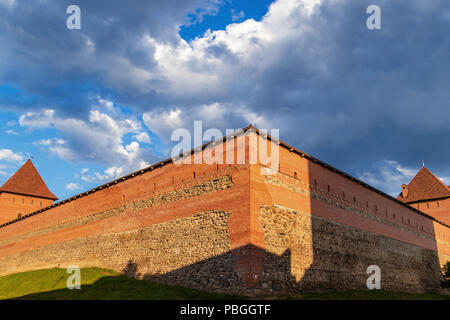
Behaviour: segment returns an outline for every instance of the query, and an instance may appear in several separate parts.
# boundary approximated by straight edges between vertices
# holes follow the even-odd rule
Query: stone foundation
[[[261,281],[261,286],[275,292],[287,292],[335,289],[343,290],[352,289],[367,289],[366,281],[369,276],[365,273],[369,265],[378,265],[381,270],[381,288],[389,290],[417,291],[421,292],[436,289],[439,285],[440,279],[439,260],[435,251],[430,250],[364,231],[284,207],[262,205],[261,210],[261,224],[264,230],[264,239],[266,250],[264,257],[264,272]],[[442,256],[442,261],[449,258]]]

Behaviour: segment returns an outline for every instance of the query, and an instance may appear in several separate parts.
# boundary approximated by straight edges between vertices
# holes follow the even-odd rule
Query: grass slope
[[[20,273],[0,277],[0,299],[43,299],[47,300],[58,299],[110,300],[125,299],[178,300],[190,299],[194,300],[239,299],[243,297],[232,296],[174,286],[163,285],[127,277],[110,270],[98,268],[81,268],[81,290],[70,290],[66,288],[66,281],[71,274],[67,274],[65,269],[54,268]],[[281,297],[260,297],[264,299],[286,299],[319,300],[323,299],[338,300],[376,300],[380,299],[389,300],[407,299],[412,300],[426,300],[431,299],[435,300],[450,299],[447,297],[429,293],[424,294],[386,291],[382,290],[354,290],[356,291],[309,293],[304,293]]]
[[[59,299],[68,300],[66,299],[100,300],[133,299],[170,300],[183,299],[203,300],[210,299],[232,299],[232,296],[218,294],[175,286],[162,285],[153,283],[148,281],[139,280],[121,275],[114,271],[97,268],[81,268],[81,290],[71,290],[67,289],[66,282],[70,274],[67,274],[65,269],[54,268],[14,274],[2,277],[0,277],[0,299],[42,299],[46,300]]]

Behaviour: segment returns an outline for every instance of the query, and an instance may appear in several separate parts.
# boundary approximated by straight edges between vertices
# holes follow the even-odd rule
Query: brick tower
[[[411,181],[408,185],[402,185],[402,192],[399,194],[398,199],[430,215],[435,218],[440,220],[450,225],[450,188],[446,185],[427,168],[424,166]]]
[[[0,189],[0,224],[19,218],[24,215],[50,205],[56,200],[58,199],[48,188],[30,159],[22,166]]]

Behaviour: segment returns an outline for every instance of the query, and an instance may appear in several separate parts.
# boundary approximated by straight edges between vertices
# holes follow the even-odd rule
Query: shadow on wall
[[[388,290],[411,291],[430,291],[439,287],[440,277],[440,264],[436,251],[429,250],[341,224],[320,217],[332,212],[340,216],[346,215],[350,219],[357,219],[358,215],[329,203],[339,201],[335,196],[326,191],[320,194],[328,201],[315,199],[311,196],[292,191],[296,185],[286,185],[287,189],[279,189],[284,184],[275,181],[271,184],[263,181],[257,185],[263,195],[258,212],[258,222],[262,228],[264,248],[250,244],[162,274],[149,273],[155,265],[165,263],[169,266],[178,266],[177,257],[170,254],[171,250],[167,250],[167,255],[155,261],[155,255],[148,254],[149,250],[156,251],[162,234],[177,237],[181,231],[194,236],[192,242],[175,241],[178,246],[192,247],[194,257],[206,257],[206,252],[211,252],[211,243],[196,241],[198,239],[217,239],[206,236],[219,226],[226,230],[226,221],[222,219],[216,220],[208,216],[197,216],[197,220],[209,219],[208,228],[203,228],[198,224],[180,224],[175,228],[174,224],[165,225],[162,229],[153,230],[152,237],[142,236],[137,239],[144,253],[133,260],[126,261],[134,256],[127,250],[127,257],[120,256],[120,262],[111,267],[130,277],[149,280],[155,282],[224,293],[255,296],[262,295],[280,295],[304,291],[346,290],[357,289],[367,290],[366,283],[368,277],[367,268],[373,264],[381,268],[381,288]],[[304,212],[282,206],[283,200],[286,205],[298,208],[305,207]],[[309,193],[314,194],[321,193],[315,188],[310,188]],[[284,181],[291,182],[297,177],[284,177]],[[102,252],[101,243],[98,244],[95,254]],[[112,254],[117,248],[113,247],[108,253]],[[126,238],[119,238],[123,241],[130,241]],[[430,225],[425,227],[433,228],[430,220]],[[354,220],[347,220],[350,225]],[[193,229],[186,229],[190,225]]]
[[[308,170],[310,185],[310,193],[312,252],[312,263],[303,276],[302,282],[313,288],[328,287],[331,283],[334,288],[354,289],[358,288],[367,289],[366,281],[372,273],[368,273],[368,267],[374,265],[379,267],[381,272],[381,289],[420,292],[426,292],[440,290],[441,274],[441,267],[438,255],[435,232],[432,220],[427,218],[423,228],[430,231],[434,249],[431,250],[349,226],[356,220],[363,218],[368,213],[379,221],[379,227],[386,230],[393,225],[400,231],[406,225],[395,219],[395,212],[392,220],[387,217],[389,210],[382,213],[374,203],[367,202],[359,207],[348,208],[344,210],[341,206],[354,206],[354,199],[346,200],[345,191],[341,197],[319,189],[316,181],[318,174],[316,164],[309,163]],[[325,211],[330,209],[335,210],[337,215],[346,214],[345,223],[335,223],[322,217],[326,215]],[[332,183],[334,179],[325,179],[322,183]],[[324,206],[322,196],[329,205]],[[295,266],[297,258],[290,262]],[[329,191],[329,184],[325,190]],[[421,236],[415,235],[419,240]]]
[[[131,277],[169,285],[181,285],[185,287],[222,293],[250,296],[277,295],[292,293],[318,291],[340,291],[358,289],[367,290],[366,280],[370,276],[366,274],[367,265],[378,263],[382,271],[382,289],[391,290],[420,292],[427,291],[435,291],[436,285],[440,281],[439,277],[429,277],[434,272],[433,268],[439,266],[438,261],[431,256],[427,260],[408,261],[405,257],[388,252],[384,257],[385,261],[377,259],[364,261],[356,253],[348,254],[325,252],[321,249],[314,253],[319,256],[311,266],[305,270],[298,266],[302,262],[292,258],[298,253],[292,253],[290,248],[280,256],[251,245],[246,246],[178,269],[164,274],[141,274],[137,263],[130,260],[122,271],[124,275]],[[239,260],[244,261],[249,259],[254,261],[261,260],[262,264],[246,264],[250,268],[246,270],[239,270]],[[242,251],[251,252],[252,256],[242,256]],[[391,259],[397,259],[398,266],[392,266]],[[261,273],[256,270],[262,266]],[[391,270],[391,275],[384,270]],[[404,279],[397,279],[403,275]]]
[[[257,247],[248,244],[247,246],[186,266],[164,274],[142,274],[138,272],[139,267],[137,263],[130,260],[122,271],[124,275],[135,278],[147,280],[154,282],[172,285],[180,285],[191,288],[232,294],[247,295],[251,295],[266,294],[271,292],[278,293],[298,291],[301,285],[291,274],[290,269],[290,253],[286,252],[282,257],[270,253]],[[239,260],[241,260],[241,266],[244,268],[244,261],[271,260],[270,267],[266,268],[260,272],[254,271],[262,266],[260,263],[254,264],[245,264],[248,268],[239,270]],[[252,265],[255,270],[252,270]]]
[[[243,295],[278,295],[306,291],[346,290],[359,289],[367,290],[366,280],[372,275],[367,273],[368,266],[377,265],[381,271],[381,289],[418,292],[434,291],[439,288],[441,277],[440,263],[437,252],[335,222],[322,218],[325,210],[332,210],[340,214],[348,214],[349,219],[358,219],[357,213],[347,212],[329,203],[337,200],[335,195],[323,193],[323,197],[329,197],[327,204],[310,196],[309,205],[312,215],[278,205],[276,198],[272,196],[268,186],[265,191],[271,196],[272,204],[260,204],[260,221],[264,234],[264,249],[250,244],[172,271],[162,274],[139,273],[139,264],[130,260],[122,272],[127,276],[149,280],[160,283],[185,286],[190,288]],[[433,231],[433,225],[431,221],[424,227]],[[309,190],[311,194],[319,191],[314,187]]]

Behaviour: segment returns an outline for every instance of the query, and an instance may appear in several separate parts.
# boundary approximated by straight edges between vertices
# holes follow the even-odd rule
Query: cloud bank
[[[449,155],[450,113],[448,103],[450,96],[450,61],[447,56],[450,51],[450,3],[446,0],[378,0],[382,15],[382,30],[368,30],[366,9],[374,1],[326,0],[278,0],[271,4],[266,15],[259,21],[248,19],[229,24],[225,30],[209,31],[188,42],[178,35],[179,26],[196,22],[186,20],[190,13],[200,21],[205,14],[214,14],[221,1],[130,1],[125,5],[118,1],[78,1],[83,17],[82,31],[65,30],[65,9],[70,3],[66,1],[50,2],[17,0],[0,12],[0,42],[10,44],[0,49],[0,81],[18,89],[0,97],[0,109],[21,112],[21,125],[37,131],[54,126],[59,135],[37,142],[60,157],[72,161],[85,159],[104,164],[109,171],[98,176],[109,176],[121,168],[135,168],[152,159],[151,151],[141,147],[147,141],[146,131],[154,133],[167,143],[173,128],[192,126],[193,120],[204,120],[204,126],[221,128],[241,128],[251,123],[262,128],[279,128],[282,139],[338,167],[371,180],[365,171],[390,158],[402,167],[415,168],[424,158],[441,176],[450,176]],[[134,113],[131,117],[92,107],[98,104],[98,97],[130,109]],[[409,182],[394,177],[387,184]],[[123,142],[126,135],[133,135],[132,141]]]

